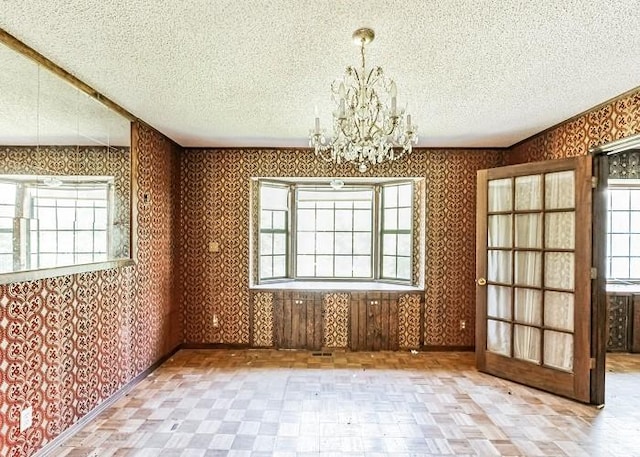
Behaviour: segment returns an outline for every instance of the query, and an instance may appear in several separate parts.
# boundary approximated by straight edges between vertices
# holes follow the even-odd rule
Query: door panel
[[[476,348],[477,366],[482,371],[586,402],[590,401],[591,332],[592,168],[591,157],[580,157],[478,171],[477,232],[477,291]]]

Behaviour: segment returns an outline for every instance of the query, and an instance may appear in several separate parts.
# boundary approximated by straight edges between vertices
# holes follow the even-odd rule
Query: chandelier
[[[405,119],[405,110],[397,108],[396,83],[385,76],[381,67],[375,67],[368,70],[365,64],[365,45],[373,41],[375,35],[373,29],[361,28],[352,33],[353,41],[361,47],[361,67],[348,66],[342,80],[336,80],[331,84],[332,99],[336,106],[333,116],[333,139],[327,138],[324,129],[321,130],[317,109],[315,115],[315,128],[310,130],[310,146],[314,148],[316,156],[328,161],[337,163],[346,162],[355,164],[360,172],[366,172],[369,166],[398,159],[412,151],[412,144],[418,143],[417,126],[411,123],[411,116],[407,114]]]

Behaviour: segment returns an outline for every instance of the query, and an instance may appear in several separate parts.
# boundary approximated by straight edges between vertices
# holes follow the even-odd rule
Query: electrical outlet
[[[217,328],[220,326],[219,319],[217,314],[213,314],[212,320],[212,324],[213,328]]]
[[[466,320],[460,320],[460,328],[461,330],[465,330],[466,328]]]
[[[21,433],[25,431],[32,426],[32,407],[30,406],[21,411],[20,416],[20,431]]]

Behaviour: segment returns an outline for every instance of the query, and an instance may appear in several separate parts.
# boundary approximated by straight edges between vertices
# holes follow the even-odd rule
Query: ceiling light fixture
[[[358,69],[353,66],[348,66],[342,80],[336,80],[331,84],[332,99],[338,108],[333,113],[334,139],[328,139],[321,128],[317,110],[315,116],[315,127],[310,132],[310,146],[314,148],[317,156],[327,161],[338,163],[344,162],[356,164],[360,172],[364,172],[372,165],[396,160],[412,151],[412,144],[418,143],[417,126],[411,123],[411,116],[407,114],[405,119],[405,109],[398,109],[396,95],[397,90],[395,82],[385,76],[381,67],[377,67],[367,70],[365,63],[365,45],[373,41],[375,35],[373,30],[368,28],[360,28],[353,33],[354,42],[361,47],[361,67]]]

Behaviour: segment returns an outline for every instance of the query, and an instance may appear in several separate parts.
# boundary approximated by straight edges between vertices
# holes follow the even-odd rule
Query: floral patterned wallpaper
[[[12,457],[30,456],[179,344],[182,340],[181,315],[171,287],[175,245],[172,237],[177,212],[175,194],[177,147],[167,139],[151,129],[141,125],[137,129],[138,140],[137,150],[138,160],[137,179],[134,185],[137,200],[136,219],[133,224],[137,239],[138,263],[133,266],[49,278],[0,286],[0,455]],[[20,411],[28,406],[33,407],[33,426],[22,433],[19,429]]]

